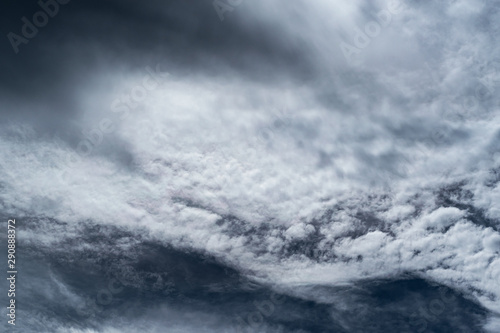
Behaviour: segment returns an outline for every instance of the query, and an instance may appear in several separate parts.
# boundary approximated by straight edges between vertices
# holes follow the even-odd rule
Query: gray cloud
[[[28,291],[53,312],[42,316],[54,317],[63,310],[53,304],[57,297],[70,307],[78,307],[85,295],[97,293],[113,275],[127,276],[129,292],[148,292],[150,313],[133,316],[133,326],[152,331],[164,323],[163,312],[183,331],[195,330],[209,320],[207,331],[221,331],[234,316],[223,314],[232,301],[228,295],[210,310],[197,308],[185,300],[182,311],[174,310],[176,302],[155,294],[153,278],[161,277],[161,251],[174,251],[166,257],[183,257],[189,270],[211,270],[204,264],[191,262],[186,253],[209,256],[215,263],[290,299],[288,311],[305,311],[310,301],[318,326],[287,321],[278,310],[262,324],[269,331],[321,332],[329,327],[351,332],[356,322],[347,318],[359,305],[380,302],[367,295],[388,288],[406,298],[376,305],[390,312],[400,306],[401,321],[391,328],[415,330],[424,325],[433,329],[468,327],[461,315],[493,333],[498,325],[500,261],[498,161],[498,93],[500,82],[496,40],[497,5],[473,0],[426,2],[363,1],[348,3],[262,1],[244,1],[220,19],[211,1],[135,3],[131,1],[69,2],[15,55],[7,38],[2,45],[0,92],[3,102],[0,142],[2,146],[0,206],[2,213],[26,221],[21,241],[33,249],[25,255],[36,266],[35,253],[41,250],[43,259],[61,264],[78,255],[74,269],[95,265],[95,285],[81,285],[63,268],[51,268],[25,285]],[[450,305],[441,322],[420,316],[412,319],[412,302],[427,309],[438,293],[430,283],[436,283],[464,297]],[[57,316],[62,326],[108,332],[121,329],[130,322],[114,313],[98,324],[79,318],[75,312]],[[10,5],[3,34],[20,31],[23,16],[31,18],[38,5]],[[199,300],[193,290],[211,289],[196,279],[182,294],[195,303]],[[342,42],[351,46],[357,56],[353,63],[344,57]],[[339,306],[335,297],[324,302],[322,289],[349,300]],[[138,295],[115,295],[126,309]],[[140,254],[152,243],[168,249]],[[238,303],[244,313],[253,313],[247,299]],[[200,320],[183,327],[189,312]],[[391,13],[390,22],[382,22],[379,15]],[[97,246],[105,255],[102,262],[95,255]],[[189,280],[180,271],[175,273],[179,280]],[[128,235],[116,240],[116,230]],[[250,299],[266,296],[251,292]],[[408,291],[416,284],[419,292]]]

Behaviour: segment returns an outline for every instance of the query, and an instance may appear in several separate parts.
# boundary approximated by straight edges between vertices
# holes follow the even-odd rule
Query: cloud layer
[[[44,260],[70,264],[67,254],[80,255],[75,267],[109,265],[90,254],[102,245],[103,258],[115,260],[107,274],[126,277],[125,287],[140,291],[152,283],[133,263],[146,261],[135,252],[148,241],[180,252],[212,257],[215,262],[268,289],[252,295],[257,299],[273,291],[290,298],[290,311],[301,311],[302,301],[332,306],[341,298],[345,310],[328,308],[330,319],[315,326],[304,326],[301,332],[320,332],[328,327],[353,332],[354,322],[344,322],[347,310],[368,301],[364,293],[338,291],[341,287],[374,289],[373,281],[407,281],[409,275],[432,299],[441,297],[428,283],[436,283],[462,297],[447,307],[487,318],[478,320],[484,330],[498,331],[500,264],[499,111],[500,65],[496,40],[498,8],[495,4],[469,0],[439,2],[352,1],[348,3],[261,1],[245,1],[220,15],[210,1],[136,4],[131,1],[69,3],[15,55],[8,42],[4,43],[2,70],[16,75],[0,80],[3,103],[0,139],[1,214],[28,221],[18,240],[30,247],[25,256],[33,259],[38,248]],[[163,300],[146,316],[133,317],[137,326],[153,332],[160,326],[162,313],[168,313],[181,331],[201,331],[196,321],[190,329],[183,326],[190,314],[206,324],[205,332],[221,331],[232,318],[187,304],[184,311]],[[83,299],[74,283],[56,276],[62,269],[50,268],[43,277],[30,278],[30,294],[38,284],[53,288],[35,297],[46,305],[58,299],[76,309]],[[78,332],[114,332],[128,321],[112,314],[104,324],[58,320]],[[113,230],[133,234],[111,244],[86,237],[89,224],[113,239]],[[18,6],[8,24],[11,32],[20,33],[22,16],[31,17],[39,8]],[[259,330],[291,332],[276,313]],[[433,322],[420,315],[398,329],[414,331]],[[392,288],[409,289],[405,282],[388,282]],[[330,290],[338,298],[323,299],[324,290]],[[462,325],[450,309],[450,320]]]

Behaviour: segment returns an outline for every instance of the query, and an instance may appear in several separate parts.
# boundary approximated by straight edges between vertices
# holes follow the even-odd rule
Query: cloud
[[[235,269],[286,294],[297,296],[296,286],[337,286],[367,279],[393,278],[410,273],[461,291],[493,313],[498,313],[499,244],[498,117],[498,63],[495,39],[496,5],[467,1],[428,3],[403,2],[388,24],[362,48],[355,45],[380,13],[395,5],[390,1],[355,1],[345,4],[267,1],[244,2],[220,21],[210,1],[197,3],[153,2],[139,6],[131,1],[92,2],[67,4],[49,26],[16,55],[7,52],[1,66],[19,75],[0,80],[1,94],[5,101],[0,137],[1,207],[4,214],[24,218],[39,216],[39,225],[31,224],[22,239],[33,247],[54,248],[86,232],[80,225],[90,223],[104,227],[117,227],[141,235],[139,240],[126,239],[120,246],[130,250],[136,242],[151,241],[181,249],[208,254]],[[152,69],[162,68],[158,86],[138,96]],[[344,42],[360,49],[357,63],[347,62],[339,45]],[[35,8],[13,8],[20,18]],[[18,29],[21,21],[7,20],[10,29]],[[79,247],[91,247],[92,241],[85,240]],[[65,247],[69,252],[80,249],[75,245]],[[321,295],[312,294],[311,298],[318,301]]]

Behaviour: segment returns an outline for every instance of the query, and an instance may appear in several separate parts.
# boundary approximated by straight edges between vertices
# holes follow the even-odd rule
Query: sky
[[[418,1],[236,0],[168,1],[67,0],[7,1],[2,4],[2,41],[0,45],[0,208],[2,219],[1,247],[7,248],[7,220],[16,218],[18,251],[17,314],[15,327],[7,323],[3,304],[2,326],[12,332],[226,332],[500,332],[500,133],[499,128],[500,50],[497,42],[500,8],[496,2],[473,0]]]

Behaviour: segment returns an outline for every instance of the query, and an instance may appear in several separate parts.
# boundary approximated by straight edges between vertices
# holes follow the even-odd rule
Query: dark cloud
[[[35,99],[41,103],[53,104],[54,100],[62,102],[55,112],[72,113],[67,108],[80,83],[88,78],[93,70],[105,70],[109,67],[122,66],[130,69],[143,68],[145,64],[164,63],[171,72],[186,75],[203,72],[207,75],[224,76],[227,72],[236,70],[249,79],[273,79],[279,71],[283,75],[300,76],[311,71],[313,67],[306,50],[295,37],[279,34],[266,24],[245,24],[242,15],[254,15],[245,12],[245,8],[236,11],[221,23],[210,1],[152,1],[140,4],[132,1],[72,1],[59,7],[59,11],[26,45],[21,44],[16,55],[7,38],[0,44],[3,59],[0,69],[5,74],[0,82],[4,96]],[[25,6],[20,3],[7,5],[2,33],[5,37],[10,31],[21,36],[22,16],[32,22],[32,15],[42,9],[31,1]]]

